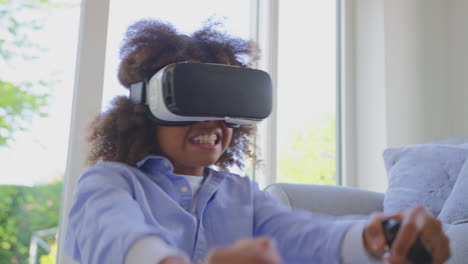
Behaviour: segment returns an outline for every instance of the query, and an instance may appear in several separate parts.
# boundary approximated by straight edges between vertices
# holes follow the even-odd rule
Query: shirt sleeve
[[[368,254],[365,248],[363,238],[364,222],[360,221],[348,229],[344,238],[342,246],[341,251],[342,260],[343,264],[356,264],[360,263],[377,264],[383,264],[383,262],[374,258]]]
[[[144,215],[141,207],[134,198],[132,188],[138,182],[129,175],[120,170],[102,166],[92,168],[83,174],[80,178],[75,189],[73,205],[69,213],[65,246],[65,251],[76,260],[82,263],[93,264],[111,263],[123,264],[128,251],[133,244],[140,238],[151,236],[158,237],[165,240],[168,244],[175,244],[168,240],[163,228],[153,219]]]
[[[162,240],[157,237],[144,237],[146,238],[139,239],[129,250],[125,260],[125,264],[136,264],[147,263],[156,264],[161,262],[165,258],[171,256],[180,256],[186,258],[187,261],[189,261],[187,257],[184,253],[177,249],[173,248],[168,245]]]
[[[258,190],[257,184],[253,183],[254,201],[254,235],[259,236],[269,236],[275,238],[278,250],[283,259],[284,263],[304,263],[327,264],[341,264],[341,248],[342,242],[347,231],[355,222],[355,220],[345,220],[335,221],[333,217],[302,210],[292,210],[280,204],[271,197],[268,193]]]

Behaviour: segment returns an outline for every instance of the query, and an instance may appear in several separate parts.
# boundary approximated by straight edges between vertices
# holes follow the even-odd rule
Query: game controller
[[[407,258],[409,260],[414,264],[432,264],[432,256],[428,248],[424,244],[419,236],[411,248],[408,253]],[[401,224],[401,221],[389,218],[382,222],[385,237],[388,247],[391,248]]]

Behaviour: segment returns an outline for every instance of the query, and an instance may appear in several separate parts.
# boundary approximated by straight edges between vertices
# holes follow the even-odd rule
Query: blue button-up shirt
[[[223,171],[209,170],[205,180],[199,191],[198,198],[193,211],[191,211],[192,191],[185,178],[174,174],[172,165],[166,158],[158,156],[150,156],[138,163],[135,168],[118,162],[100,162],[85,172],[80,178],[75,190],[74,203],[70,210],[65,249],[74,259],[87,264],[123,263],[129,248],[139,239],[149,236],[157,236],[171,246],[182,250],[193,260],[204,259],[213,247],[231,245],[240,239],[258,236],[269,236],[275,239],[279,252],[285,263],[324,263],[329,264],[340,263],[340,250],[343,237],[351,222],[335,221],[303,211],[293,211],[280,205],[267,194],[259,189],[256,183],[245,177]]]

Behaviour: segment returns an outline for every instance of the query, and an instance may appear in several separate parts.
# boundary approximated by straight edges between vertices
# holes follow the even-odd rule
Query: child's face
[[[174,173],[179,174],[195,175],[202,176],[204,167],[214,164],[226,150],[230,143],[232,138],[233,129],[226,126],[224,121],[218,120],[216,121],[212,120],[210,121],[196,122],[188,126],[157,126],[157,140],[161,150],[161,154],[170,160],[174,167]]]

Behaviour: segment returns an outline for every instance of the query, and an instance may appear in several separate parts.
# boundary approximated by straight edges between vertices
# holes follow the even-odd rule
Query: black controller
[[[416,241],[409,251],[407,257],[413,264],[432,264],[432,256],[430,252],[419,237],[418,237]],[[387,219],[382,223],[387,244],[391,248],[401,224],[400,221],[392,219]]]

